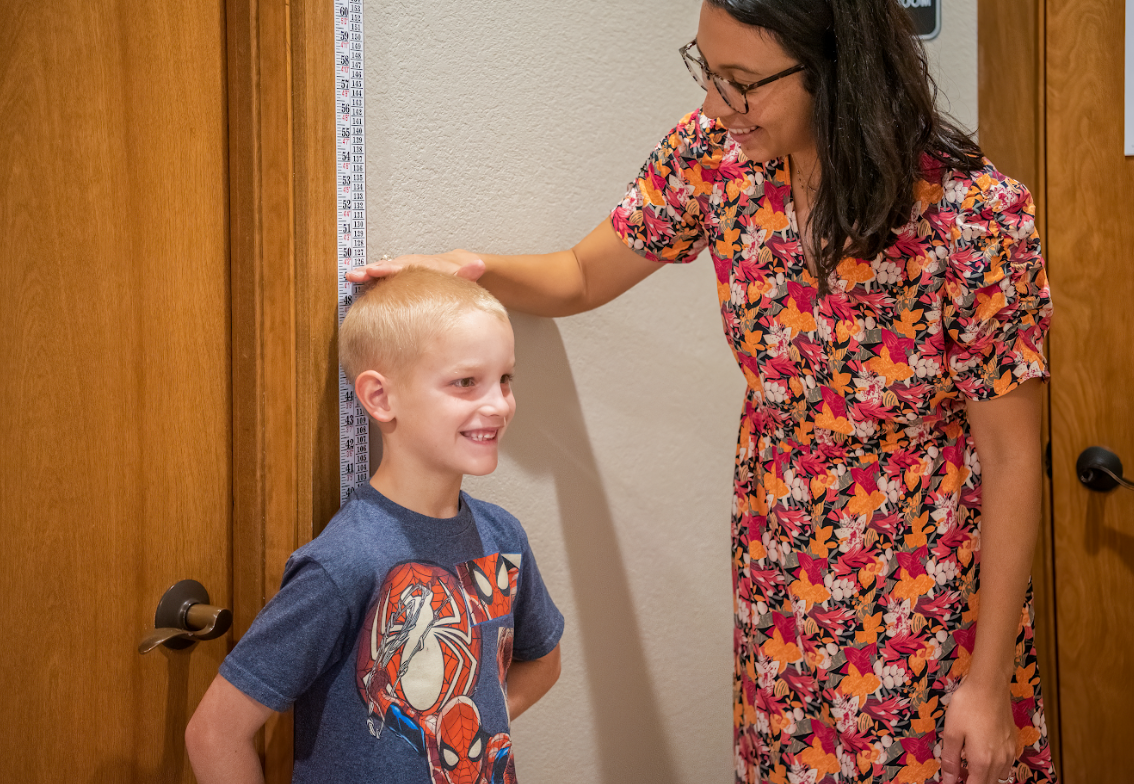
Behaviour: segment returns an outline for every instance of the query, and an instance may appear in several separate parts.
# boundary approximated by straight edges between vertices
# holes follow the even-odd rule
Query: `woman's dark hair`
[[[805,86],[815,102],[813,124],[822,176],[809,213],[810,247],[817,264],[820,293],[828,293],[830,276],[843,257],[872,258],[894,242],[894,230],[909,222],[914,204],[914,184],[923,177],[923,154],[950,168],[971,172],[983,166],[981,149],[969,136],[936,108],[937,87],[929,73],[924,48],[915,35],[911,19],[896,0],[706,0],[743,24],[767,29],[790,56],[805,65]]]

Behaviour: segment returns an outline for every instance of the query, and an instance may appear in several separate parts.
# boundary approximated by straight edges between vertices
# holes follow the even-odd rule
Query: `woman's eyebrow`
[[[736,64],[719,64],[712,70],[722,70],[737,71],[753,75],[757,75],[759,72],[742,65]]]
[[[729,71],[737,74],[737,72],[752,76],[756,82],[764,76],[763,72],[755,70],[743,65],[735,64],[722,64],[714,65],[710,63],[702,50],[701,54],[710,69],[717,72]]]

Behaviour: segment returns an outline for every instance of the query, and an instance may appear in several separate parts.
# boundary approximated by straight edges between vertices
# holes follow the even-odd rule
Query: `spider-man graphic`
[[[498,553],[457,565],[456,572],[466,593],[475,624],[505,616],[511,612],[512,601],[517,588],[521,556],[517,554],[502,554]]]
[[[477,624],[509,613],[518,575],[518,556],[492,556],[458,565],[454,571],[433,564],[405,563],[391,569],[366,615],[356,661],[357,684],[367,707],[370,732],[378,738],[386,729],[406,740],[427,760],[432,784],[515,784],[510,738],[506,732],[489,737],[482,727],[479,709],[471,699],[481,667],[481,630]],[[498,630],[495,655],[501,687],[511,658],[512,628],[506,627]]]
[[[512,657],[514,640],[514,629],[511,627],[501,627],[498,634],[497,657],[497,665],[501,688],[506,692],[505,683],[507,673],[512,661]]]
[[[472,625],[464,592],[452,572],[436,565],[406,562],[392,569],[384,582],[377,601],[368,612],[358,653],[357,666],[358,685],[372,717],[372,731],[379,736],[385,724],[402,728],[407,722],[418,725],[429,735],[433,734],[432,722],[443,705],[456,696],[470,694],[475,685],[480,659],[480,630]],[[420,748],[420,733],[415,730],[409,741]],[[392,708],[396,715],[388,717]]]
[[[435,764],[440,770],[439,784],[515,784],[514,764],[512,760],[510,738],[505,732],[489,737],[482,727],[480,714],[475,704],[468,697],[456,697],[441,711],[437,737],[437,760]]]

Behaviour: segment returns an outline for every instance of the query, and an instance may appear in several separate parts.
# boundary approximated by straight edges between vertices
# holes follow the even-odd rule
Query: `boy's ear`
[[[359,374],[354,383],[356,397],[368,413],[371,418],[379,422],[387,423],[393,421],[394,415],[389,392],[389,385],[387,379],[375,370],[367,370]]]

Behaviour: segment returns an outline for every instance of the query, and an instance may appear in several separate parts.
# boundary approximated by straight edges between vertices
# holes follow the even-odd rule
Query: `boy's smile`
[[[413,476],[414,484],[458,488],[463,475],[486,475],[497,467],[499,442],[516,409],[511,384],[515,360],[512,327],[497,315],[473,309],[461,316],[452,328],[433,340],[411,367],[386,380],[388,415],[380,419],[384,441],[383,457],[379,472],[394,470],[403,482]]]

